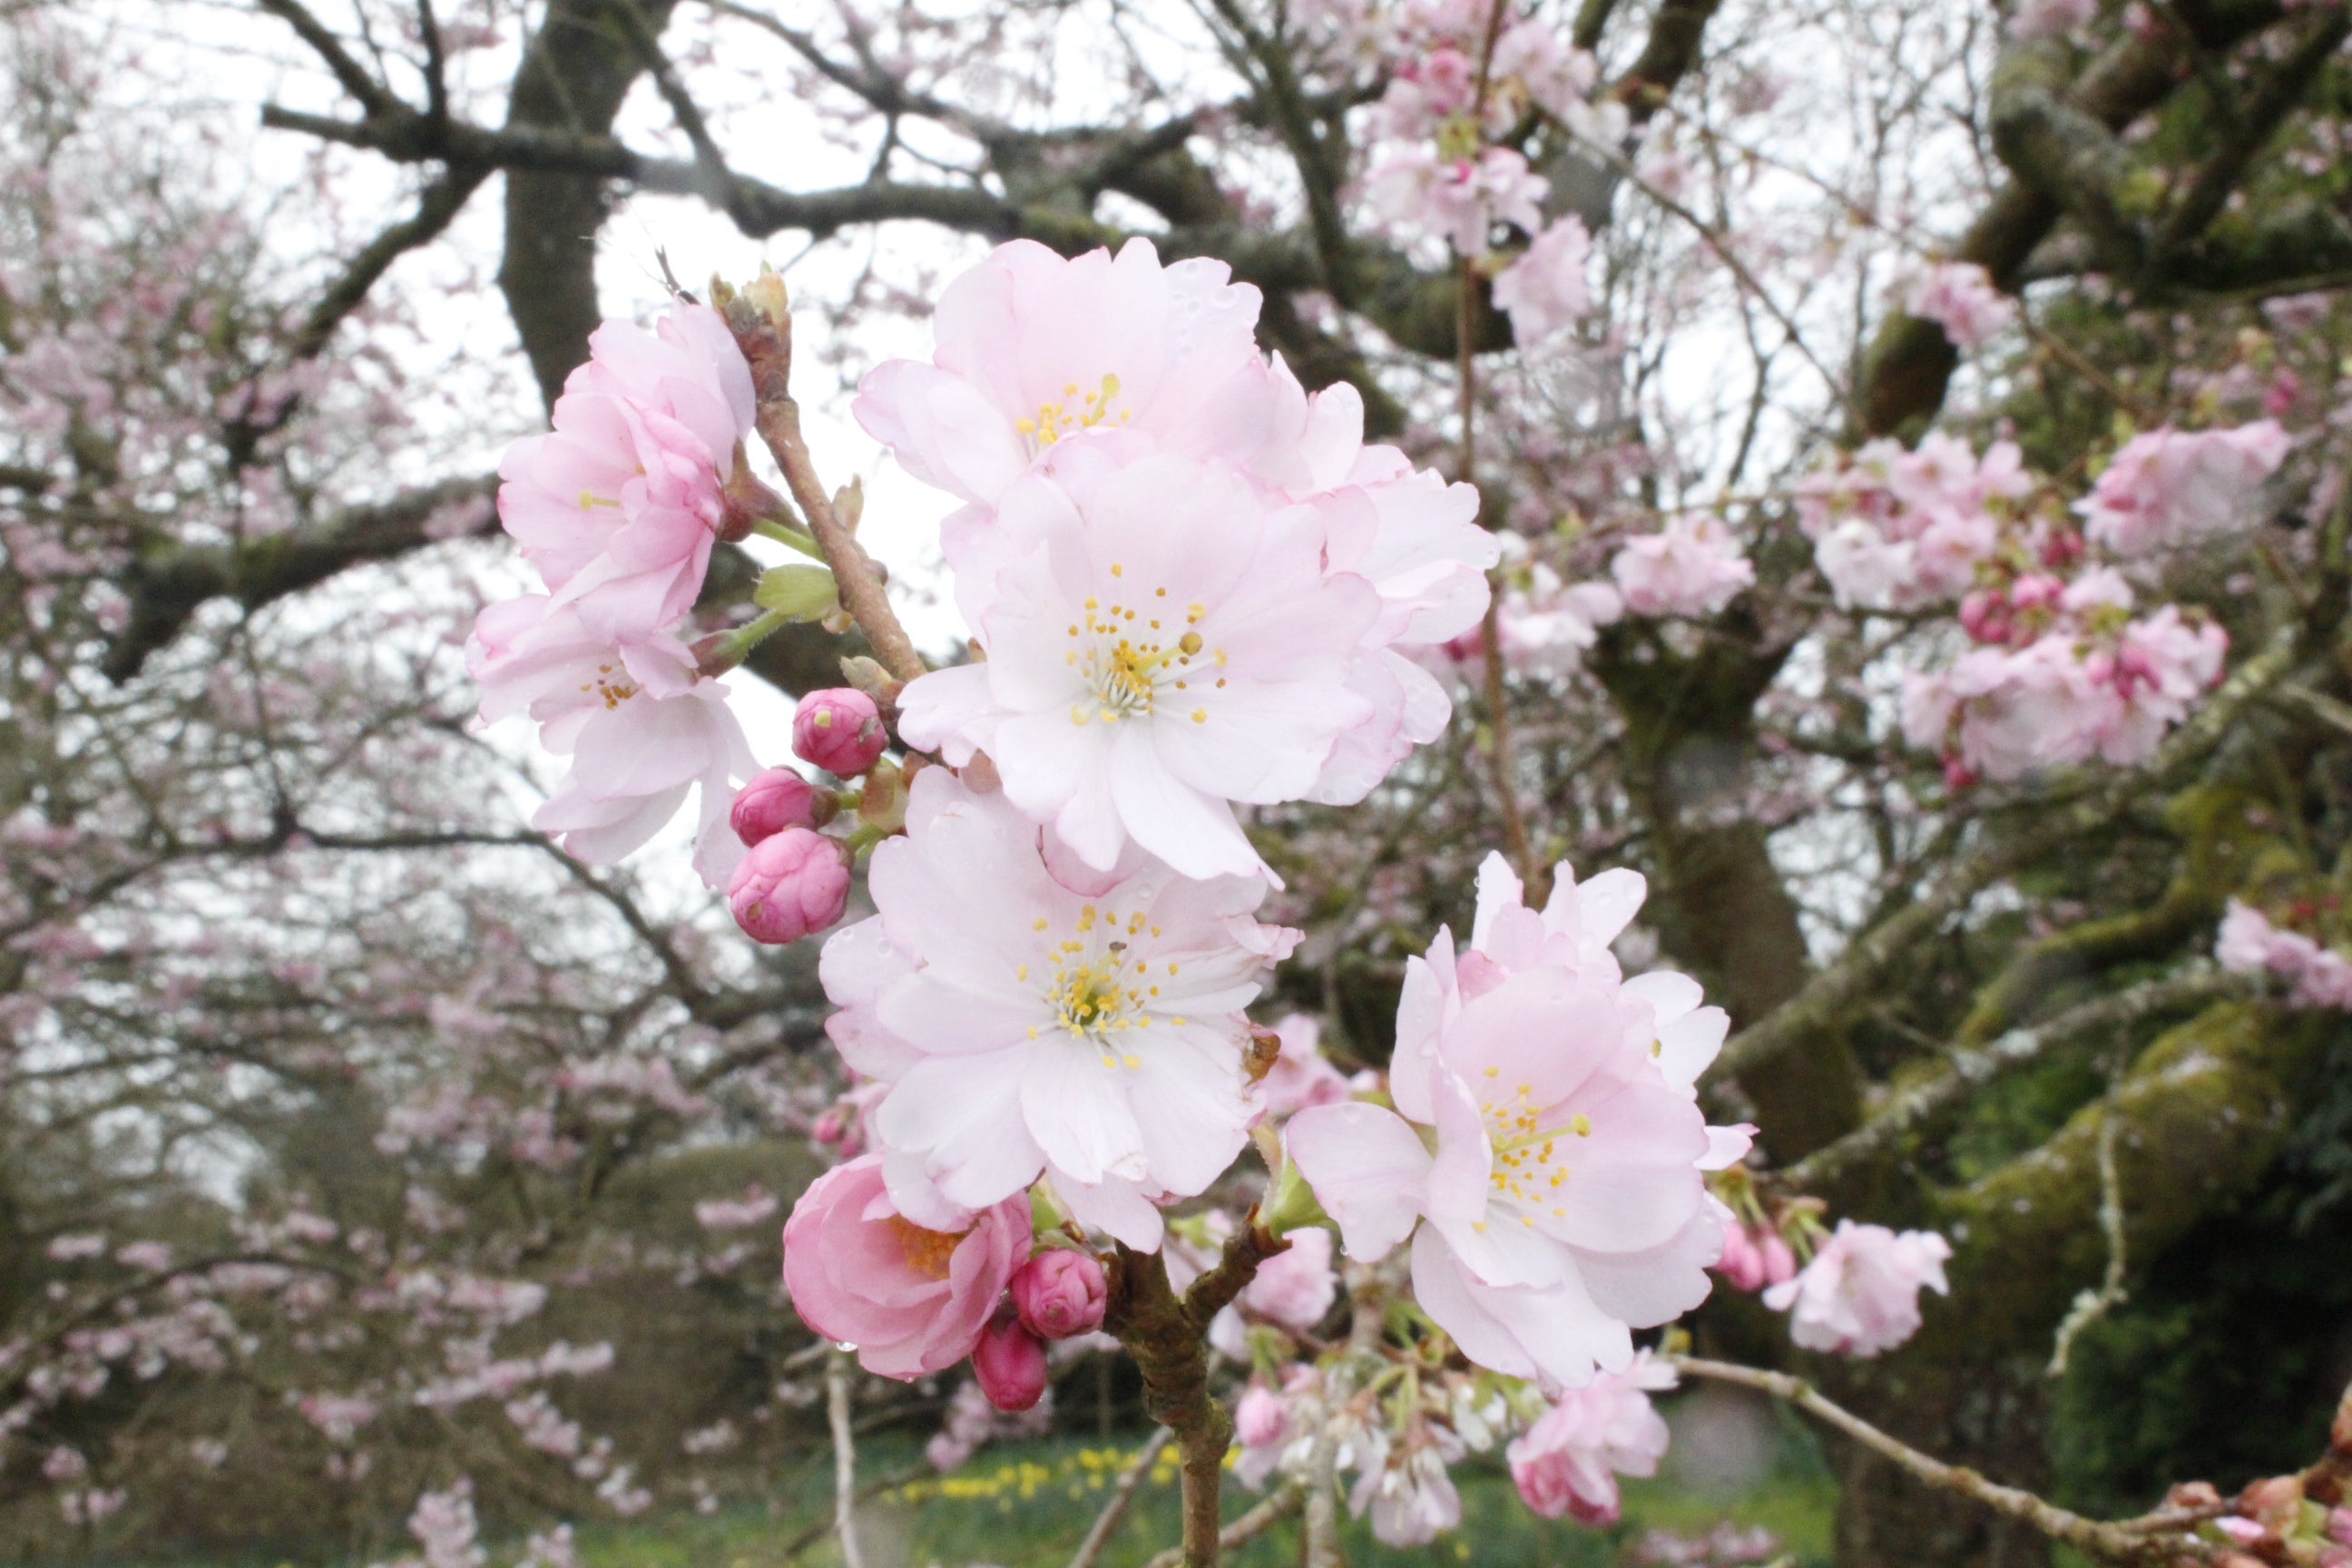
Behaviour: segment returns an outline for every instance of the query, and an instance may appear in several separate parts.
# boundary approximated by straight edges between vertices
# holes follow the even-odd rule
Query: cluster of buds
[[[865,780],[862,789],[848,800],[789,768],[770,768],[754,776],[737,795],[730,812],[730,826],[748,851],[729,882],[727,900],[739,927],[756,942],[779,946],[835,926],[845,909],[856,848],[879,836],[866,831],[876,817],[898,812],[904,789],[904,775],[883,761],[889,742],[878,704],[864,690],[845,687],[810,693],[800,701],[793,727],[793,750],[798,758],[845,781]],[[846,804],[854,809],[859,826],[845,841],[821,831]]]

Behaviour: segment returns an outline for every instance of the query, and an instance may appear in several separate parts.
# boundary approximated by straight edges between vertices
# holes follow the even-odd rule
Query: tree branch
[[[319,583],[355,564],[396,557],[434,541],[430,525],[455,508],[488,501],[498,485],[495,474],[449,480],[404,492],[388,500],[352,507],[316,528],[223,546],[172,546],[149,552],[129,569],[121,584],[131,601],[130,619],[107,651],[101,672],[118,684],[134,678],[151,655],[173,640],[201,606],[214,597],[231,596],[250,610]],[[496,525],[495,512],[483,504],[481,517],[467,531],[486,533]]]
[[[2187,1521],[2162,1513],[2120,1523],[2095,1521],[2052,1504],[2033,1493],[1991,1481],[1966,1468],[1948,1465],[1909,1447],[1822,1396],[1806,1381],[1788,1374],[1685,1355],[1668,1356],[1678,1373],[1754,1389],[1787,1402],[1885,1458],[1930,1486],[1968,1498],[2100,1560],[2121,1563],[2212,1562],[2215,1552],[2186,1528]]]

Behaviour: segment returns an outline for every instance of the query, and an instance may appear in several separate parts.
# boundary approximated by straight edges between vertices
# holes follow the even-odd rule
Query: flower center
[[[1134,952],[1133,941],[1148,931],[1154,939],[1162,933],[1139,910],[1123,920],[1113,910],[1099,910],[1091,904],[1083,907],[1069,936],[1049,944],[1047,960],[1053,966],[1043,997],[1056,1024],[1073,1038],[1097,1047],[1103,1067],[1139,1068],[1140,1058],[1111,1049],[1110,1037],[1129,1031],[1149,1029],[1160,990],[1150,961]],[[1027,983],[1031,967],[1024,963],[1016,967],[1016,979]],[[1172,962],[1164,964],[1164,978],[1177,975],[1181,965]],[[1038,932],[1047,932],[1050,922],[1041,915],[1034,923]],[[1034,1026],[1029,1037],[1038,1037]]]
[[[1531,1086],[1521,1084],[1508,1099],[1482,1098],[1481,1109],[1494,1156],[1491,1201],[1509,1200],[1529,1206],[1549,1207],[1554,1217],[1564,1217],[1564,1209],[1555,1205],[1559,1191],[1570,1175],[1570,1167],[1558,1148],[1560,1138],[1591,1136],[1591,1121],[1583,1112],[1573,1113],[1563,1124],[1544,1127],[1540,1109],[1530,1101]],[[1499,1068],[1489,1067],[1485,1072],[1489,1079],[1499,1076]],[[1523,1212],[1522,1223],[1532,1226],[1534,1217]]]
[[[1154,588],[1149,596],[1139,596],[1139,609],[1113,601],[1106,610],[1099,596],[1089,595],[1083,604],[1083,622],[1069,625],[1066,635],[1077,645],[1066,650],[1066,663],[1077,672],[1088,696],[1073,704],[1072,722],[1082,726],[1097,719],[1107,722],[1153,713],[1162,694],[1187,691],[1202,672],[1194,670],[1195,660],[1206,660],[1212,668],[1225,666],[1225,652],[1206,647],[1202,636],[1192,627],[1206,616],[1206,606],[1197,602],[1184,605],[1183,630],[1170,640],[1165,588]],[[1196,703],[1186,715],[1194,722],[1207,722],[1207,710]],[[1123,576],[1123,566],[1114,562],[1109,570],[1114,578]],[[1223,677],[1212,677],[1217,689],[1226,685]]]
[[[895,1214],[885,1221],[898,1238],[906,1263],[917,1272],[933,1280],[944,1280],[949,1278],[952,1255],[969,1232],[943,1233],[919,1226]]]
[[[1041,401],[1034,417],[1016,418],[1015,429],[1040,447],[1054,445],[1065,436],[1094,427],[1108,421],[1122,424],[1131,418],[1131,410],[1119,410],[1113,422],[1112,406],[1121,389],[1118,376],[1107,373],[1101,379],[1098,390],[1086,393],[1074,410],[1066,400]],[[1067,382],[1063,386],[1062,399],[1077,399],[1080,391],[1076,382]]]
[[[598,666],[596,674],[592,680],[581,684],[580,690],[593,694],[601,700],[608,711],[614,710],[623,702],[637,694],[640,689],[625,675],[615,675],[615,665],[605,663]]]

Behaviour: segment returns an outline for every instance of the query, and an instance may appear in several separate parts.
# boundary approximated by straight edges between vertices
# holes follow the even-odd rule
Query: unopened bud
[[[1047,1387],[1047,1362],[1043,1342],[1009,1314],[992,1322],[984,1331],[971,1358],[976,1380],[992,1405],[1000,1411],[1019,1412],[1034,1407]]]
[[[819,816],[819,792],[797,772],[785,768],[770,768],[758,774],[739,792],[729,812],[730,826],[746,847],[751,847],[790,827],[812,828],[822,825]]]
[[[1033,1258],[1013,1275],[1009,1288],[1021,1324],[1043,1340],[1058,1340],[1092,1332],[1104,1322],[1108,1285],[1101,1266],[1091,1255],[1064,1247],[1052,1247]]]
[[[793,750],[797,756],[841,777],[855,777],[871,766],[888,744],[875,700],[857,689],[845,688],[812,692],[801,700],[793,723]]]
[[[783,279],[763,262],[758,276],[742,289],[742,296],[781,331],[788,331],[790,327],[790,311],[788,293]]]
[[[840,843],[803,827],[789,827],[753,845],[729,884],[729,904],[738,924],[752,940],[770,945],[785,944],[837,923],[845,910],[850,880],[848,858]]]

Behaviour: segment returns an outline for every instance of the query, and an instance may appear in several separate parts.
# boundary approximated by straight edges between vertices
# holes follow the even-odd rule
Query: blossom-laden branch
[[[841,600],[892,676],[900,682],[911,682],[926,673],[926,667],[887,599],[880,574],[854,534],[856,491],[828,492],[818,477],[802,429],[799,405],[791,393],[792,323],[782,279],[763,270],[760,279],[741,293],[721,288],[714,297],[751,372],[755,403],[755,427],[782,472],[790,490],[838,584]],[[843,518],[844,501],[851,514]]]

